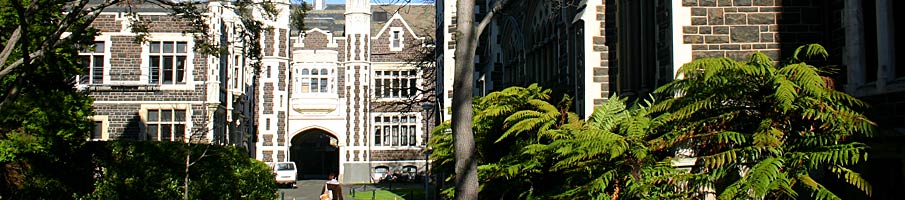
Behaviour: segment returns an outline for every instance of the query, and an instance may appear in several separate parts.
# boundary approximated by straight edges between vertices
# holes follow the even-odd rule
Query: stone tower
[[[370,94],[369,89],[370,81],[369,77],[370,73],[370,31],[371,17],[370,4],[369,0],[346,0],[345,23],[345,35],[346,42],[344,58],[345,64],[345,75],[346,77],[344,85],[346,91],[344,95],[346,102],[348,108],[346,112],[346,141],[339,142],[345,142],[347,148],[342,150],[341,154],[345,154],[345,158],[339,158],[351,161],[367,162],[369,157],[368,152],[368,136],[370,131],[368,114],[370,109]]]

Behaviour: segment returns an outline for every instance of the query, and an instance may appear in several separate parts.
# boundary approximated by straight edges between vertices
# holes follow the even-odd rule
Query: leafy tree
[[[103,10],[112,6],[131,8],[139,4],[154,5],[171,10],[173,15],[189,22],[193,28],[185,33],[195,36],[195,52],[218,56],[222,46],[217,37],[211,37],[214,32],[209,30],[208,17],[204,15],[208,4],[215,1],[179,1],[159,0],[137,1],[108,0],[102,1],[87,0],[69,1],[46,0],[0,0],[0,59],[0,118],[0,197],[21,197],[57,199],[68,198],[91,189],[90,185],[84,183],[92,178],[88,173],[67,173],[58,169],[68,169],[89,171],[93,169],[79,167],[86,159],[74,153],[82,146],[92,126],[89,116],[93,115],[91,108],[92,101],[87,95],[75,90],[73,76],[86,73],[79,63],[78,51],[89,49],[98,31],[89,26]],[[245,43],[244,56],[254,61],[260,59],[260,33],[264,27],[261,18],[250,17],[256,12],[261,13],[266,19],[276,12],[276,7],[269,1],[240,0],[231,2],[226,6],[235,9],[242,20],[243,30],[239,35]],[[147,22],[134,13],[127,13],[140,20],[131,25],[138,43],[147,36]]]
[[[651,108],[654,113],[670,113],[663,120],[669,130],[657,136],[651,143],[653,149],[670,149],[697,158],[697,168],[693,171],[703,177],[695,182],[706,190],[714,190],[720,199],[757,199],[796,198],[803,192],[817,199],[840,199],[815,178],[815,174],[826,172],[869,194],[872,188],[860,175],[848,167],[866,160],[867,146],[852,139],[871,135],[876,125],[855,109],[865,107],[864,103],[844,93],[832,89],[821,76],[817,68],[802,62],[800,58],[818,58],[827,56],[826,51],[819,44],[799,47],[788,61],[777,64],[764,54],[754,53],[746,63],[726,58],[707,58],[695,60],[679,69],[676,80],[658,89],[659,94],[680,94],[675,98],[662,101]]]
[[[194,168],[203,170],[194,171],[189,177],[192,190],[187,190],[192,198],[229,199],[276,199],[276,185],[270,168],[260,161],[248,157],[245,151],[238,148],[204,144],[198,144],[190,146],[174,142],[146,142],[112,141],[91,143],[80,153],[91,156],[92,162],[81,163],[98,170],[92,172],[95,178],[93,190],[87,193],[76,195],[77,198],[86,199],[179,199],[184,197],[183,179],[185,175],[184,155],[189,154],[193,157],[207,156],[194,162]]]
[[[305,18],[308,12],[312,9],[311,5],[306,2],[302,1],[300,2],[293,2],[292,9],[290,15],[290,27],[302,33],[307,30],[305,23]]]
[[[481,198],[527,198],[543,196],[549,191],[559,189],[558,185],[550,183],[561,182],[562,176],[548,172],[552,162],[544,157],[522,153],[523,147],[534,144],[547,143],[570,132],[564,130],[580,128],[582,122],[575,113],[567,112],[571,99],[566,96],[556,105],[549,103],[552,91],[533,84],[527,87],[511,87],[501,91],[491,93],[484,97],[475,99],[474,126],[477,154],[474,158],[478,164],[481,191],[487,191]],[[431,145],[435,150],[432,155],[434,173],[451,174],[453,167],[452,135],[443,131],[448,129],[450,123],[446,122],[435,128]],[[444,192],[450,196],[454,195],[451,187]]]

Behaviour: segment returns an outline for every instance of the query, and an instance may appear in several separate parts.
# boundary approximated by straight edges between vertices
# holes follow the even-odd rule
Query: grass
[[[401,200],[424,200],[424,192],[423,185],[417,184],[396,184],[391,187],[387,184],[382,183],[371,185],[381,189],[373,191],[363,191],[354,193],[353,195],[355,200],[371,200],[373,195],[375,200],[392,200],[396,199]]]
[[[358,192],[354,193],[355,198],[353,199],[360,200],[371,200],[373,195],[375,197],[372,199],[379,200],[390,200],[397,199],[401,200],[406,199],[390,191],[384,190],[378,190],[374,191],[368,191]]]

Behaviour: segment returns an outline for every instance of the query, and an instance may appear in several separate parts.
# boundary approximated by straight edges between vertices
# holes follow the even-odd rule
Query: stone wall
[[[142,48],[141,44],[134,43],[134,36],[111,36],[110,55],[111,54],[109,76],[111,81],[139,81],[141,75],[141,63],[143,58],[141,56]]]
[[[600,63],[585,63],[585,67],[591,67],[593,72],[592,77],[593,84],[600,84],[600,93],[584,94],[594,98],[593,103],[595,107],[603,104],[609,96],[610,86],[609,82],[610,78],[610,64],[611,56],[609,51],[611,46],[615,46],[612,42],[607,41],[616,41],[616,37],[615,30],[611,30],[606,27],[615,27],[615,6],[613,0],[601,0],[601,6],[597,6],[595,10],[597,14],[596,18],[600,23],[596,27],[601,35],[594,36],[590,42],[593,52],[598,52],[600,57]],[[595,28],[594,24],[589,24],[587,28]],[[590,41],[584,41],[586,44]]]
[[[281,41],[278,47],[280,49],[279,52],[278,56],[283,57],[287,57],[289,49],[288,48],[287,49],[289,40],[288,31],[287,29],[279,29],[279,36],[281,40],[279,41]]]
[[[274,84],[271,82],[267,83],[264,83],[262,108],[264,114],[273,114],[274,108],[273,98],[274,96]]]
[[[123,27],[121,21],[116,21],[116,14],[102,14],[98,15],[92,23],[91,26],[92,27],[99,30],[99,32],[120,32]]]
[[[264,56],[272,56],[274,55],[275,47],[275,30],[274,28],[270,28],[265,31],[264,38],[263,52]]]
[[[424,157],[420,150],[414,149],[416,150],[375,150],[371,151],[371,159],[375,161],[388,161],[411,160],[423,160]]]
[[[760,51],[775,59],[781,58],[786,53],[803,43],[812,43],[821,42],[822,38],[821,34],[824,30],[820,9],[824,6],[825,1],[807,0],[788,1],[776,0],[682,0],[682,6],[691,8],[691,26],[682,27],[684,44],[692,44],[692,58],[717,57],[728,57],[738,60],[747,59],[753,52]]]

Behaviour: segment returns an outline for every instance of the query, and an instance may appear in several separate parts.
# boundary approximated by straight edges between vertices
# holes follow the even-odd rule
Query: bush
[[[183,143],[114,141],[93,143],[89,144],[86,150],[92,155],[95,168],[94,191],[83,195],[74,195],[86,199],[183,199],[185,178],[186,154],[190,151],[193,164],[189,169],[189,189],[188,194],[190,199],[276,199],[276,188],[272,174],[268,166],[262,162],[249,158],[243,150],[238,148],[210,145],[194,144],[190,146]]]

